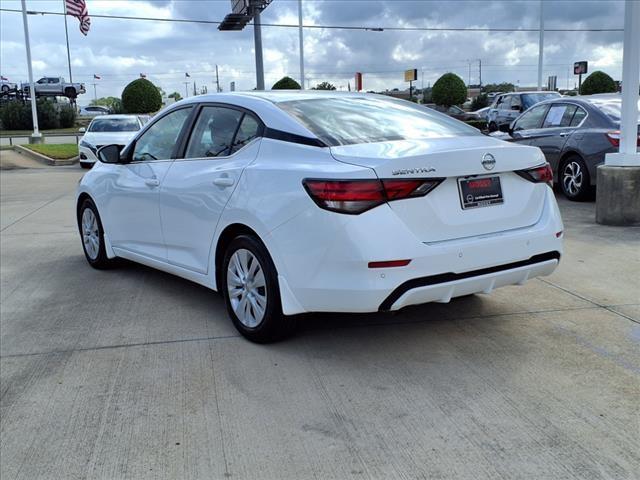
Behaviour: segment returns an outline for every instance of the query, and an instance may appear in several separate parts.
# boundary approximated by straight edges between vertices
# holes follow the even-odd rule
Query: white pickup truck
[[[67,83],[63,77],[44,77],[35,82],[35,92],[36,96],[65,96],[69,98],[75,98],[80,94],[84,94],[86,91],[84,84],[80,83]],[[22,89],[23,93],[28,95],[30,92],[30,83],[22,83]]]

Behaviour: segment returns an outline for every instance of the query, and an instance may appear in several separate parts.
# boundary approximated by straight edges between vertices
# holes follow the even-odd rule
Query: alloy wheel
[[[229,262],[227,270],[227,290],[231,306],[239,321],[248,328],[255,328],[263,321],[267,305],[267,292],[264,271],[257,258],[248,249],[238,249],[232,256]]]
[[[579,194],[581,190],[583,182],[583,173],[580,164],[574,161],[572,161],[567,163],[564,169],[562,181],[565,192],[572,196],[575,196]]]
[[[97,219],[93,211],[89,208],[85,208],[82,215],[82,235],[84,247],[89,259],[94,260],[98,257],[100,244],[100,239]]]

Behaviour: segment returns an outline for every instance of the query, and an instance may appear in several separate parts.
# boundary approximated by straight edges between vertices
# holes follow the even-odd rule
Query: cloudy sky
[[[304,29],[306,83],[311,86],[325,80],[345,89],[356,71],[364,72],[364,89],[379,90],[406,87],[401,73],[407,68],[417,68],[420,72],[418,86],[433,83],[441,74],[451,71],[474,83],[478,82],[478,59],[482,60],[482,83],[508,81],[525,86],[537,84],[538,32],[364,31],[341,29]],[[89,34],[86,38],[79,32],[77,19],[68,17],[73,79],[88,84],[88,94],[79,103],[87,103],[93,95],[93,73],[102,77],[96,82],[98,96],[120,96],[123,86],[141,73],[168,92],[179,91],[184,97],[186,80],[214,91],[215,65],[219,66],[220,84],[226,92],[233,80],[238,90],[255,88],[255,70],[252,26],[240,32],[221,32],[213,25],[143,21],[93,17]],[[538,28],[540,1],[337,1],[303,0],[304,24],[377,27],[500,28]],[[557,74],[559,87],[573,86],[575,79],[570,70],[574,61],[589,60],[589,71],[601,69],[620,80],[623,31],[595,32],[556,32],[545,33],[544,76]],[[161,18],[221,20],[230,10],[230,0],[86,0],[90,14],[135,16]],[[545,27],[552,29],[623,29],[624,2],[612,0],[586,1],[577,0],[561,1],[545,0]],[[29,20],[34,76],[68,76],[63,16],[30,14]],[[285,74],[299,79],[298,29],[264,25],[263,30],[265,81],[267,88]],[[21,14],[1,11],[0,73],[14,82],[27,81],[27,70]],[[262,22],[272,24],[298,24],[298,1],[275,0],[262,14]],[[62,0],[27,0],[27,10],[62,12]],[[18,0],[0,0],[3,9],[21,9]]]

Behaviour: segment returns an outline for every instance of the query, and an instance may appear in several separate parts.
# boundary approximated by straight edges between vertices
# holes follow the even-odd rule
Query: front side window
[[[522,107],[522,103],[519,95],[515,95],[510,98],[512,98],[511,105],[511,109],[514,109],[514,107],[517,107],[517,109],[521,109]]]
[[[180,133],[185,123],[191,112],[191,107],[180,109],[167,114],[151,126],[136,142],[133,152],[133,161],[138,161],[161,160],[170,159],[175,148]]]
[[[512,96],[503,96],[499,104],[498,108],[504,110],[508,110],[511,108]]]
[[[241,111],[222,107],[206,106],[202,108],[190,139],[185,156],[185,158],[200,158],[226,156],[228,155],[239,123],[243,115]]]
[[[570,125],[577,108],[575,105],[565,104],[553,104],[549,109],[543,124],[543,128],[566,127]]]
[[[514,131],[534,129],[540,128],[543,119],[547,111],[548,105],[540,105],[529,110],[524,113],[520,117],[516,122],[514,126]]]
[[[375,97],[327,97],[279,102],[275,104],[296,119],[328,146],[332,146],[411,139],[423,139],[482,135],[478,130],[432,109],[405,101]]]

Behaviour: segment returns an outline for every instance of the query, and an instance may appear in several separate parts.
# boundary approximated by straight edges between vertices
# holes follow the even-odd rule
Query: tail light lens
[[[336,212],[350,214],[360,214],[379,205],[389,201],[424,196],[444,180],[439,178],[437,179],[395,180],[345,180],[307,179],[303,180],[303,185],[311,197],[318,206],[324,209]]]
[[[528,180],[535,183],[547,183],[551,185],[553,184],[553,172],[549,164],[545,163],[544,165],[530,169],[517,171],[515,173]]]
[[[605,133],[605,135],[611,144],[615,147],[619,147],[620,143],[620,131],[612,131]],[[637,146],[640,146],[640,134],[638,134],[637,141]]]

